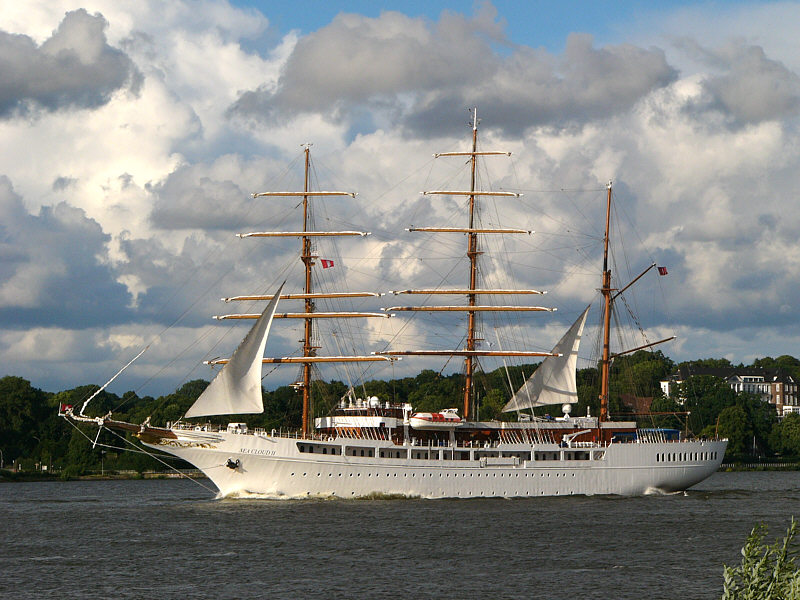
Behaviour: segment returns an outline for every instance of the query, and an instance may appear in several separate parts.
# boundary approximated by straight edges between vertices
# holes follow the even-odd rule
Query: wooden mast
[[[612,183],[609,182],[607,188],[607,203],[604,242],[603,275],[601,292],[603,296],[603,346],[601,364],[601,378],[600,409],[599,422],[608,421],[610,360],[610,324],[612,303],[611,272],[608,266],[608,258],[610,223],[610,213],[612,193]]]
[[[472,291],[477,288],[477,259],[479,254],[477,248],[477,234],[474,230],[475,187],[476,183],[477,139],[477,107],[473,112],[472,145],[472,153],[470,159],[471,174],[469,204],[469,229],[473,230],[468,233],[468,255],[470,262],[468,305],[472,307],[476,305],[476,296]],[[474,359],[473,355],[468,355],[464,358],[465,372],[465,382],[463,396],[463,412],[464,418],[469,418],[470,398],[473,382]],[[476,315],[475,311],[469,310],[468,317],[466,348],[468,352],[474,351],[476,339],[475,332]]]
[[[317,293],[313,291],[312,272],[316,256],[312,247],[312,240],[318,237],[341,236],[345,237],[368,236],[369,232],[349,231],[315,231],[311,229],[311,207],[310,199],[316,196],[348,196],[355,197],[356,193],[337,191],[312,191],[310,185],[310,144],[304,144],[304,176],[303,191],[265,192],[254,193],[252,198],[267,197],[302,197],[303,218],[302,231],[268,232],[253,232],[236,234],[241,238],[299,237],[301,241],[301,260],[304,266],[304,283],[302,293],[289,293],[281,295],[281,299],[302,300],[304,304],[303,312],[278,313],[276,318],[295,318],[304,320],[302,344],[302,356],[263,358],[263,364],[300,364],[302,369],[302,380],[295,385],[302,390],[302,436],[308,438],[311,428],[311,378],[312,366],[317,363],[330,363],[369,362],[395,360],[391,357],[373,355],[365,356],[317,356],[318,346],[314,345],[314,321],[319,318],[375,317],[386,318],[393,315],[386,313],[350,312],[316,312],[315,300],[321,298],[342,298],[375,297],[383,294],[367,292],[343,293]],[[268,295],[246,295],[223,298],[226,302],[240,300],[255,301],[273,299]],[[258,318],[259,314],[234,314],[214,317],[219,320]],[[229,359],[214,359],[207,364],[226,364]]]
[[[675,339],[675,335],[653,342],[649,342],[620,352],[610,353],[610,339],[611,317],[615,299],[622,294],[650,270],[657,266],[654,262],[622,288],[611,288],[611,271],[609,267],[610,219],[612,196],[612,181],[607,184],[607,198],[604,246],[602,286],[600,290],[603,297],[603,343],[602,356],[600,364],[601,389],[599,397],[600,401],[599,422],[609,421],[610,371],[611,361],[615,358],[627,354],[652,347]]]
[[[303,373],[302,386],[302,434],[304,438],[308,436],[309,430],[309,413],[311,386],[311,379],[312,363],[304,362],[302,369]],[[312,294],[312,274],[313,258],[311,252],[311,237],[305,234],[302,238],[302,253],[301,258],[305,267],[305,282],[304,293],[308,295]],[[310,145],[306,144],[304,150],[304,185],[303,208],[303,233],[308,232],[309,156]],[[313,319],[306,317],[304,327],[303,350],[303,357],[312,357],[315,349],[312,345]],[[313,313],[315,305],[311,297],[306,297],[304,301],[305,313]]]
[[[454,350],[388,350],[375,353],[390,356],[464,356],[465,382],[463,392],[463,416],[468,419],[477,358],[483,356],[505,357],[509,356],[524,357],[537,357],[556,356],[549,352],[515,351],[503,351],[476,349],[479,339],[477,329],[477,313],[490,312],[551,312],[556,309],[538,306],[477,305],[477,297],[486,295],[531,294],[541,295],[547,292],[528,289],[487,289],[478,287],[478,258],[482,253],[479,249],[478,236],[486,234],[532,234],[531,230],[512,228],[485,228],[476,223],[480,220],[476,214],[477,200],[480,196],[517,198],[522,195],[514,192],[482,190],[477,189],[477,161],[479,156],[510,156],[511,152],[491,151],[477,151],[477,131],[478,127],[477,109],[473,109],[471,151],[446,152],[434,154],[434,158],[445,157],[469,157],[470,169],[470,190],[439,190],[421,192],[426,195],[464,196],[469,198],[468,227],[411,227],[406,230],[413,232],[450,233],[466,234],[468,238],[467,254],[470,264],[468,284],[464,289],[430,289],[396,290],[392,294],[457,295],[465,294],[467,298],[467,305],[443,306],[395,306],[384,310],[393,312],[398,311],[467,312],[467,332],[464,349]]]

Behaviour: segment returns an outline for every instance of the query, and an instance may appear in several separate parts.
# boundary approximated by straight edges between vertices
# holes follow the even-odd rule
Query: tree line
[[[735,392],[723,380],[709,376],[692,376],[682,383],[674,397],[664,397],[659,384],[683,365],[710,367],[744,367],[722,359],[707,359],[677,364],[660,352],[640,351],[613,361],[609,397],[610,412],[615,419],[637,420],[640,427],[673,427],[695,436],[721,435],[729,438],[728,458],[746,460],[754,456],[800,458],[800,415],[793,414],[779,420],[774,407],[753,394]],[[112,447],[135,449],[136,438],[122,436],[103,430],[92,447],[98,430],[89,426],[74,426],[56,415],[61,403],[78,407],[100,388],[94,384],[54,393],[42,391],[21,377],[7,376],[0,379],[0,460],[6,468],[12,465],[27,471],[46,469],[71,476],[102,469],[141,471],[164,468],[146,453],[119,451]],[[367,381],[353,391],[358,397],[375,396],[382,402],[409,403],[418,411],[431,411],[460,406],[464,377],[459,373],[448,375],[425,369],[414,377]],[[87,415],[101,415],[112,412],[117,419],[141,424],[148,416],[156,426],[179,420],[209,382],[194,379],[164,397],[138,396],[133,390],[120,395],[101,391],[87,407]],[[476,412],[469,418],[513,420],[517,415],[501,411],[511,395],[509,382],[517,388],[538,366],[533,364],[485,371],[476,378],[474,392]],[[283,386],[263,393],[264,413],[234,417],[250,427],[300,429],[301,397],[291,386]],[[573,408],[572,415],[599,414],[599,376],[596,367],[578,370],[578,402]],[[317,381],[312,391],[314,416],[327,415],[349,391],[342,381]],[[790,356],[758,359],[750,367],[781,369],[800,381],[800,360]],[[652,398],[651,415],[634,415],[624,399],[631,396]],[[559,417],[560,406],[537,408],[537,415],[549,412]],[[210,421],[225,424],[230,417],[219,417]]]

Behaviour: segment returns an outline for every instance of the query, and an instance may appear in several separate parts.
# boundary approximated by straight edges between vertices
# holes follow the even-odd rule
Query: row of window
[[[717,460],[717,452],[695,452],[691,453],[658,453],[656,456],[656,462],[691,462],[713,460]]]
[[[590,460],[590,451],[538,451],[534,453],[535,461],[582,460]],[[326,455],[341,455],[341,447],[334,445],[330,446],[317,444],[310,444],[298,443],[298,450],[303,453],[314,453]],[[412,449],[410,454],[412,459],[427,460],[439,460],[439,451],[417,450]],[[347,447],[346,455],[358,457],[374,457],[374,448],[352,447]],[[394,450],[382,449],[379,453],[380,458],[405,458],[407,450]],[[448,451],[444,453],[444,460],[469,460],[469,451],[458,451],[452,452]],[[503,454],[503,458],[511,458],[515,457],[522,461],[531,461],[531,452],[512,452]],[[500,453],[496,451],[479,451],[474,452],[474,460],[479,460],[483,458],[495,458],[500,457]]]
[[[483,472],[446,473],[438,473],[438,478],[459,478],[485,477],[488,478],[504,478],[507,474],[509,478],[522,478],[537,477],[536,473],[507,473],[502,472],[498,473]],[[575,477],[575,473],[555,472],[543,472],[539,473],[539,478],[548,478],[552,477],[559,478]],[[437,473],[429,473],[421,472],[419,478],[433,478],[437,476]],[[416,478],[417,473],[402,473],[403,478]],[[397,478],[398,472],[387,472],[383,474],[388,478],[392,477]],[[292,472],[291,477],[298,476],[307,477],[309,472],[298,473]],[[361,478],[362,473],[349,473],[348,476],[351,477]],[[375,473],[374,477],[378,478],[382,476],[380,473]],[[367,472],[366,477],[371,478],[373,474]],[[333,477],[334,473],[327,473],[329,478]],[[320,478],[322,474],[318,472],[316,476]],[[342,478],[342,473],[338,473],[337,476]]]

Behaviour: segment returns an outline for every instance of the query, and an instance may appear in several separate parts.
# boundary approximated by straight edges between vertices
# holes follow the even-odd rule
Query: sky
[[[613,180],[615,239],[626,239],[612,253],[612,269],[621,286],[653,262],[669,268],[666,278],[650,271],[619,311],[640,315],[626,330],[646,329],[649,340],[678,336],[662,350],[675,361],[712,357],[746,363],[763,356],[800,355],[798,230],[800,63],[796,34],[800,2],[542,2],[334,2],[32,0],[0,3],[0,374],[21,376],[49,392],[106,381],[148,345],[148,350],[111,385],[111,391],[166,394],[190,379],[214,375],[202,360],[229,355],[246,331],[246,321],[213,321],[212,315],[260,312],[263,302],[219,302],[222,297],[269,292],[288,278],[287,290],[299,291],[301,274],[297,239],[237,238],[236,233],[300,228],[296,199],[252,199],[252,192],[296,190],[302,185],[302,144],[311,143],[313,185],[359,194],[314,203],[314,228],[372,232],[364,238],[319,241],[314,250],[336,266],[313,269],[317,289],[383,292],[387,296],[318,305],[318,309],[371,311],[423,303],[423,298],[390,294],[411,287],[463,287],[468,279],[463,235],[408,233],[409,226],[466,226],[465,199],[457,196],[420,196],[424,189],[465,189],[469,175],[463,160],[431,155],[469,149],[471,107],[478,107],[480,149],[510,151],[512,156],[487,156],[478,173],[480,187],[524,194],[519,199],[484,199],[479,216],[482,227],[517,227],[535,233],[484,237],[480,276],[482,286],[547,290],[545,296],[499,297],[494,303],[532,302],[558,311],[484,318],[479,332],[484,346],[548,351],[596,293],[600,278],[606,183]],[[338,354],[419,348],[451,349],[464,343],[462,317],[396,312],[394,317],[321,324],[320,353]],[[422,368],[457,371],[459,360],[405,359],[395,363],[322,372],[322,376],[351,382],[416,374]],[[267,352],[279,356],[296,354],[299,330],[285,318],[272,330]],[[265,388],[295,381],[296,367],[265,369]],[[301,308],[287,300],[278,311]]]

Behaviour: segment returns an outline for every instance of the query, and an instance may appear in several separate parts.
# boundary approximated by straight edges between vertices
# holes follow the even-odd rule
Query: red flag
[[[660,276],[664,276],[668,275],[668,271],[666,267],[660,266],[658,266],[657,268]]]
[[[59,414],[65,414],[67,410],[71,409],[74,407],[71,405],[69,405],[61,403],[60,406],[59,410]]]
[[[326,268],[334,267],[334,261],[329,259],[321,259],[321,263],[323,268],[328,269]]]

